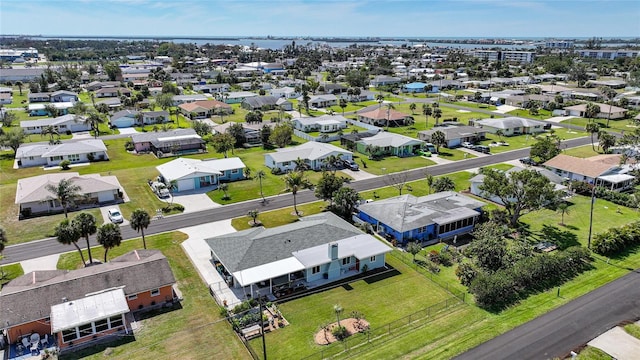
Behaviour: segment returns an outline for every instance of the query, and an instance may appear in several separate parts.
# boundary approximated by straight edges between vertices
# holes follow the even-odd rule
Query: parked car
[[[479,145],[478,146],[474,146],[473,150],[483,153],[490,154],[490,148],[489,146]]]
[[[115,208],[112,208],[108,210],[108,216],[109,220],[113,223],[123,223],[124,219],[122,215],[119,210]]]
[[[343,163],[345,167],[353,171],[358,171],[359,169],[359,167],[357,163],[354,162],[356,161],[350,160],[344,160]]]
[[[537,166],[538,164],[538,163],[529,157],[525,157],[518,160],[525,165]]]
[[[435,145],[431,143],[427,143],[424,145],[424,149],[433,154],[437,153],[437,151]]]
[[[461,146],[468,149],[474,149],[475,146],[472,143],[468,142],[463,142],[462,141]]]

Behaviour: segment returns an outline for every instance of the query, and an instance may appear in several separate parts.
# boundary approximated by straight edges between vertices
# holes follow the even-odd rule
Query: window
[[[88,323],[90,324],[86,324],[79,326],[80,338],[81,337],[83,337],[88,336],[93,334],[93,328],[92,323]]]
[[[122,325],[123,324],[121,315],[117,315],[119,316],[116,316],[109,318],[110,324],[110,328],[114,328]]]
[[[231,172],[232,174],[236,174],[240,171],[237,169],[232,169]]]
[[[154,289],[150,291],[150,294],[152,297],[160,295],[160,293],[159,289]]]
[[[343,258],[342,261],[342,265],[346,265],[350,264],[351,257],[345,257],[347,258]]]
[[[96,332],[100,332],[104,331],[108,329],[108,319],[102,319],[104,320],[99,320],[95,322],[95,330]]]
[[[52,162],[53,161],[59,161],[63,160],[63,157],[61,156],[54,156],[50,158]]]
[[[77,337],[76,327],[72,329],[62,331],[63,338],[63,342],[68,342],[76,339]]]
[[[422,226],[424,227],[420,227],[418,230],[418,233],[425,233],[427,230],[427,226]]]
[[[128,296],[128,300],[134,300],[138,298],[137,294],[133,294]]]
[[[371,256],[369,260],[371,262],[375,262],[376,260],[376,256]]]
[[[69,161],[75,162],[76,161],[80,161],[80,157],[79,154],[70,154],[68,157]]]
[[[314,266],[312,269],[312,274],[316,274],[320,272],[320,266]]]

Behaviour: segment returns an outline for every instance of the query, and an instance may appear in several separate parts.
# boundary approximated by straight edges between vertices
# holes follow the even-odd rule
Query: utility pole
[[[592,232],[593,214],[595,199],[595,194],[597,183],[597,179],[594,179],[594,185],[592,189],[591,199],[590,212],[589,232],[588,235],[588,249],[590,249],[591,244]]]

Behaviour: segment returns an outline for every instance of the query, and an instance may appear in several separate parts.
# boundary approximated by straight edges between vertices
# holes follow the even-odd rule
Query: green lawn
[[[566,149],[563,152],[564,154],[576,157],[585,158],[593,156],[600,155],[599,151],[594,151],[593,147],[590,145],[586,145],[584,146]]]
[[[439,152],[437,155],[438,157],[446,160],[450,160],[454,161],[459,160],[475,158],[476,156],[472,154],[459,150],[456,149],[440,148]]]
[[[488,133],[486,135],[486,139],[478,143],[480,144],[490,146],[492,154],[493,153],[499,153],[532,146],[536,141],[536,137],[545,136],[545,134],[550,135],[551,131],[562,139],[569,139],[588,136],[586,132],[571,130],[564,128],[559,128],[533,136],[529,135],[505,136],[500,137],[494,134]],[[500,141],[510,144],[507,146],[491,146],[491,144]]]
[[[279,307],[284,317],[289,321],[290,326],[266,334],[267,352],[269,358],[281,359],[302,358],[318,352],[325,348],[314,343],[314,335],[323,325],[336,321],[333,304],[340,304],[343,308],[343,318],[348,317],[351,311],[361,311],[373,330],[394,320],[404,317],[451,297],[451,295],[420,274],[392,256],[387,256],[385,261],[397,271],[397,275],[388,277],[382,276],[376,277],[371,280],[360,280],[351,282],[347,285],[324,291],[280,304]],[[251,346],[259,353],[261,352],[261,338],[250,341]],[[396,294],[392,299],[381,294]]]
[[[626,332],[631,335],[639,339],[640,339],[640,325],[635,324],[637,323],[631,323],[633,324],[628,324],[623,327]]]
[[[392,126],[388,128],[388,131],[415,138],[418,138],[418,132],[420,131],[432,129],[435,124],[435,120],[433,116],[429,116],[428,121],[422,113],[422,110],[420,106],[412,113],[408,106],[411,104],[393,104],[396,110],[413,116],[415,121],[413,125],[407,126]],[[442,116],[439,120],[439,124],[446,121],[454,121],[467,124],[470,119],[482,119],[491,117],[487,114],[450,108],[441,105]]]
[[[396,156],[388,156],[380,160],[369,160],[366,156],[361,154],[357,155],[354,154],[354,160],[359,164],[361,169],[367,172],[377,175],[382,175],[387,173],[391,173],[434,165],[434,162],[425,158],[418,156],[399,158]]]
[[[550,111],[543,109],[538,110],[538,115],[534,115],[530,114],[528,110],[521,109],[517,109],[509,112],[506,114],[513,116],[543,120],[550,118],[553,116]]]
[[[261,213],[258,214],[257,221],[261,222],[263,226],[269,228],[284,225],[298,221],[298,217],[294,213],[293,206]],[[308,203],[297,206],[298,210],[303,216],[307,216],[319,213],[325,211],[327,203],[323,201],[315,201],[317,202]],[[248,216],[241,217],[232,219],[232,226],[239,231],[251,228],[251,223],[252,219]],[[293,205],[293,195],[287,194],[291,199],[291,205]]]
[[[348,102],[346,107],[344,108],[344,112],[351,112],[358,111],[366,107],[377,104],[377,102],[373,101],[366,101],[364,102]],[[327,112],[328,110],[332,110],[337,114],[343,114],[343,110],[340,106],[336,105],[335,105],[330,107],[326,108]]]
[[[217,305],[200,278],[192,264],[179,244],[187,238],[185,234],[178,232],[172,232],[146,237],[148,248],[161,250],[168,259],[184,300],[180,309],[156,314],[141,321],[141,329],[135,333],[135,341],[107,345],[113,348],[112,358],[142,359],[179,358],[190,358],[249,359],[250,357],[242,344],[236,337],[228,322],[221,319]],[[102,345],[68,355],[63,359],[104,359],[102,352],[106,345]],[[74,269],[82,264],[77,251],[61,255],[58,265],[59,269]],[[135,249],[140,249],[142,244],[140,238],[125,242],[110,251],[110,259]],[[97,247],[92,250],[93,256],[100,259],[103,255],[101,247]]]
[[[622,119],[618,120],[609,120],[609,129],[615,130],[621,132],[622,130],[626,132],[635,130],[637,127],[631,119]],[[577,118],[573,118],[564,121],[561,123],[569,124],[577,126],[586,127],[587,123],[594,121],[600,124],[605,130],[607,121],[606,119],[595,119]]]
[[[17,263],[9,265],[1,266],[0,269],[0,291],[3,285],[12,280],[20,276],[24,275],[24,271],[20,263]]]
[[[23,86],[22,89],[22,95],[20,95],[20,92],[17,87],[13,86],[13,93],[12,95],[13,99],[11,104],[4,105],[4,107],[9,108],[24,108],[24,106],[28,105],[28,95],[29,91],[28,86]]]
[[[586,346],[579,354],[576,358],[578,360],[610,360],[613,358],[603,351],[597,348],[589,346]]]
[[[443,101],[441,105],[446,106],[447,104],[451,104],[465,107],[474,109],[473,108],[486,110],[493,111],[497,109],[497,107],[493,105],[479,103],[468,101]]]

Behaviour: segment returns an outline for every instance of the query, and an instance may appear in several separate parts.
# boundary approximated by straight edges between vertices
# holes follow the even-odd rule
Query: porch
[[[19,338],[17,342],[10,344],[5,350],[5,357],[1,359],[14,360],[41,359],[43,353],[56,353],[58,350],[56,346],[57,342],[53,335],[46,334],[41,336],[37,333],[26,334]]]

